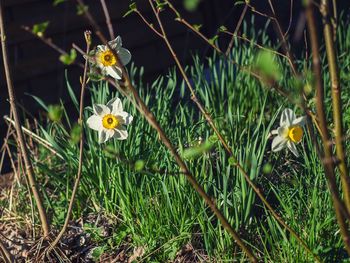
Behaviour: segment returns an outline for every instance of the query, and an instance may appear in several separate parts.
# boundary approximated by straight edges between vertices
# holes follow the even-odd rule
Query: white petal
[[[296,117],[295,118],[295,114],[292,109],[286,108],[288,109],[285,109],[282,113],[280,121],[280,126],[290,126]]]
[[[111,112],[109,108],[105,105],[101,104],[94,104],[93,107],[94,114],[99,116],[103,116],[107,114],[110,114]]]
[[[115,130],[113,129],[110,129],[106,130],[106,140],[104,141],[107,141],[112,138],[113,138],[115,134]]]
[[[116,49],[117,51],[122,45],[122,40],[120,36],[118,36],[113,40],[109,41],[108,43],[112,49]]]
[[[108,48],[104,45],[98,45],[97,48],[97,50],[102,51],[104,51]]]
[[[123,111],[123,108],[121,100],[117,97],[116,97],[112,99],[107,103],[107,105],[111,111],[111,114],[115,115],[119,115],[118,113]]]
[[[279,127],[277,130],[277,132],[280,137],[287,138],[288,136],[288,130],[289,130],[287,126],[281,126],[283,127]]]
[[[122,71],[118,68],[117,67],[109,66],[110,67],[105,67],[106,73],[112,77],[118,80],[120,80],[122,76]]]
[[[306,121],[306,116],[301,116],[303,117],[296,118],[292,123],[292,125],[295,125],[304,126]]]
[[[129,125],[133,120],[133,116],[132,116],[128,113],[124,111],[117,113],[116,115],[121,117],[123,121],[124,126],[125,125]]]
[[[116,128],[116,133],[119,133],[119,135],[116,135],[115,138],[117,138],[119,140],[123,140],[127,139],[128,135],[128,133],[125,127],[122,126],[120,127],[117,129]]]
[[[277,135],[278,133],[278,129],[274,129],[276,130],[272,130],[271,133],[270,131],[271,135]]]
[[[104,143],[107,139],[106,140],[107,136],[106,131],[105,129],[101,129],[99,132],[99,142],[100,144]]]
[[[129,63],[131,59],[131,53],[126,49],[121,47],[118,51],[118,53],[117,53],[120,60],[123,65],[125,65]]]
[[[288,140],[286,138],[278,136],[277,136],[273,139],[272,144],[272,148],[271,146],[272,151],[276,152],[282,150],[286,145]]]
[[[102,125],[102,118],[100,116],[96,115],[93,115],[89,117],[86,122],[89,128],[93,129],[94,130],[98,130],[96,131],[102,130],[103,126]]]
[[[288,140],[287,146],[290,151],[297,157],[299,157],[298,150],[297,152],[296,146],[293,142],[289,141]]]
[[[99,60],[99,59],[95,57],[96,65],[99,66],[97,67],[101,69],[101,73],[102,75],[106,75],[106,73],[107,75],[106,70],[104,66]]]

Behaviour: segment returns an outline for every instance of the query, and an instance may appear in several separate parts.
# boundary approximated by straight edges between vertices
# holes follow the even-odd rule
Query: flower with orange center
[[[109,50],[105,50],[107,51],[102,51],[98,53],[98,59],[102,65],[106,67],[110,66],[114,66],[115,65],[117,60],[113,54],[113,52]]]
[[[304,116],[296,118],[295,113],[290,109],[285,109],[282,113],[280,121],[280,127],[277,129],[272,131],[272,134],[277,135],[272,142],[272,151],[276,152],[281,150],[286,147],[297,157],[299,156],[296,147],[297,143],[301,142],[303,135],[303,126],[305,122],[306,117]]]
[[[108,75],[118,80],[122,79],[122,71],[117,65],[118,59],[120,63],[123,67],[124,66],[129,63],[131,59],[131,55],[129,51],[122,47],[122,40],[119,35],[117,38],[109,42],[108,43],[109,47],[106,45],[99,45],[94,52],[95,59],[94,60],[99,68],[100,68],[103,75]],[[112,49],[113,51],[118,57],[113,54]]]
[[[94,104],[93,107],[94,115],[90,116],[87,121],[87,125],[92,129],[98,131],[99,137],[99,143],[103,143],[107,141],[112,138],[115,138],[119,140],[124,140],[128,137],[128,133],[124,125],[128,125],[132,122],[133,118],[130,114],[124,111],[121,100],[118,98],[114,98],[105,105],[101,104]]]

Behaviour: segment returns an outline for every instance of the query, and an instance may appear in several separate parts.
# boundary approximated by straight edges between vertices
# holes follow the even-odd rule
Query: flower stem
[[[54,248],[62,237],[66,230],[67,229],[72,211],[75,198],[79,185],[81,177],[82,171],[83,158],[84,138],[83,129],[81,129],[80,139],[79,158],[78,168],[77,175],[74,185],[69,205],[64,224],[61,230],[50,246],[48,253]],[[84,96],[86,88],[87,77],[88,59],[85,60],[82,82],[81,81],[81,86],[80,105],[79,112],[79,116],[78,123],[82,128],[83,124],[84,100]],[[86,54],[90,54],[89,53],[91,43],[90,38],[92,34],[88,31],[85,32],[86,46]]]

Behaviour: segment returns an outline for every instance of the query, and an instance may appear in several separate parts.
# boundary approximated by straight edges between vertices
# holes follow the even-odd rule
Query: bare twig
[[[34,34],[31,29],[27,26],[21,26],[22,29],[34,36],[50,47],[58,52],[59,54],[64,55],[69,55],[66,51],[61,48],[54,43],[53,42],[51,38],[48,38],[43,35]],[[83,68],[84,66],[82,63],[74,61],[73,64],[75,64]]]
[[[30,137],[36,141],[59,158],[64,160],[64,158],[55,150],[54,149],[51,143],[45,140],[39,136],[37,134],[22,126],[21,127],[22,131]],[[3,118],[12,125],[15,126],[15,121],[9,117],[8,116],[4,116]]]
[[[235,29],[228,46],[226,50],[225,55],[228,56],[231,51],[232,47],[233,47],[234,41],[235,40],[234,36],[237,35],[239,29],[242,23],[247,11],[248,7],[247,3],[246,3],[243,10],[238,22]]]
[[[160,28],[163,39],[175,62],[187,86],[190,91],[192,100],[196,105],[203,115],[215,133],[228,153],[230,152],[230,149],[228,145],[219,131],[214,123],[212,118],[201,102],[197,96],[195,91],[187,75],[170,42],[168,39],[165,29],[164,29],[162,21],[159,15],[159,10],[154,7],[152,0],[149,0],[150,5],[157,20]]]
[[[11,108],[14,117],[16,132],[18,137],[19,145],[24,161],[26,173],[30,186],[30,188],[34,196],[39,213],[41,224],[43,231],[44,237],[48,236],[49,232],[49,224],[47,218],[45,209],[43,205],[41,197],[37,186],[33,169],[30,158],[29,157],[24,138],[21,128],[21,124],[17,110],[16,105],[16,101],[13,84],[12,77],[10,73],[10,68],[7,53],[6,35],[4,26],[3,9],[3,0],[0,0],[0,21],[1,41],[3,60],[8,91]]]
[[[284,33],[283,32],[280,24],[277,18],[273,5],[271,0],[268,0],[271,10],[273,14],[273,19],[272,19],[276,28],[276,31],[279,37],[282,44],[282,47],[286,55],[289,59],[289,63],[291,67],[292,71],[295,76],[297,76],[297,71],[293,56],[291,52],[290,47],[286,39],[286,34]]]
[[[83,130],[82,128],[80,138],[79,159],[77,176],[75,182],[73,189],[67,213],[64,224],[61,230],[55,239],[50,245],[48,253],[55,247],[62,237],[66,230],[68,226],[73,207],[74,202],[75,198],[79,185],[81,177],[82,171],[83,159],[84,137]],[[83,76],[81,84],[80,106],[79,111],[79,115],[78,124],[83,127],[84,103],[84,96],[86,87],[87,75],[88,63],[89,59],[86,59],[85,62]],[[86,42],[86,54],[90,54],[89,53],[91,42],[91,32],[87,31],[84,33]]]
[[[343,138],[344,138],[343,130],[342,115],[342,111],[341,90],[339,76],[339,72],[337,64],[337,56],[336,48],[334,42],[332,27],[330,20],[329,5],[328,0],[321,0],[321,11],[323,18],[325,43],[331,81],[332,101],[335,136],[336,152],[341,179],[345,205],[350,213],[350,181],[349,172],[348,168],[345,154]]]
[[[329,144],[330,138],[326,120],[324,103],[323,84],[320,59],[318,38],[316,22],[314,16],[314,8],[312,2],[309,0],[306,9],[307,22],[309,31],[309,36],[311,44],[313,68],[316,84],[316,88],[317,92],[316,97],[316,103],[317,113],[319,120],[320,127],[322,131],[322,136],[324,156],[326,160],[332,160],[332,150],[330,142]],[[338,190],[334,170],[334,165],[333,161],[323,161],[323,165],[333,201],[335,211],[341,234],[342,235],[345,247],[350,256],[350,235],[347,223],[345,218],[349,219],[346,209],[342,203]]]
[[[110,39],[115,39],[114,31],[113,29],[113,25],[112,25],[109,13],[105,0],[100,0],[101,4],[106,20],[106,25],[107,25],[110,37]]]

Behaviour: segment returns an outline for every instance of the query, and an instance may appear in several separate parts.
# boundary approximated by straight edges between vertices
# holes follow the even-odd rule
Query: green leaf
[[[193,27],[196,31],[199,31],[202,26],[202,24],[194,24]]]
[[[129,16],[129,15],[137,10],[137,6],[135,2],[131,3],[129,6],[129,10],[122,16],[125,17]]]
[[[103,78],[104,77],[100,74],[99,74],[96,72],[91,71],[91,72],[88,73],[89,80],[92,81],[101,81]]]
[[[264,164],[264,165],[262,170],[264,174],[270,174],[272,171],[272,167],[271,163],[268,163]]]
[[[220,32],[224,32],[228,30],[227,29],[223,24],[222,26],[220,26],[219,30]]]
[[[70,142],[73,144],[77,144],[80,140],[82,133],[82,126],[77,123],[75,123],[72,128],[70,132]]]
[[[35,24],[34,24],[32,29],[32,33],[38,35],[40,37],[42,37],[48,26],[50,22],[48,21],[46,21],[41,23]]]
[[[214,147],[214,143],[213,143],[208,140],[208,141],[205,142],[200,144],[197,146],[191,147],[184,150],[182,155],[184,159],[194,159],[199,157],[203,154],[209,151]]]
[[[26,93],[26,95],[28,95],[32,97],[39,105],[47,111],[49,111],[48,108],[48,107],[44,102],[43,100],[36,96],[29,94]]]
[[[216,134],[211,135],[208,139],[208,141],[212,143],[216,143],[218,140],[218,138]]]
[[[232,156],[230,157],[229,157],[228,161],[229,165],[234,166],[237,164],[237,160]]]
[[[160,0],[156,0],[156,5],[157,9],[162,10],[165,8],[163,7],[167,5],[167,3],[165,2],[161,2]]]
[[[61,120],[63,113],[63,109],[61,105],[49,105],[48,108],[48,116],[51,121],[55,122],[59,122]]]
[[[274,79],[275,81],[279,81],[282,77],[282,75],[279,64],[278,63],[276,57],[276,55],[271,51],[261,50],[258,54],[255,65],[258,70],[266,77]]]
[[[184,2],[183,3],[186,10],[192,12],[196,10],[201,0],[184,0]]]
[[[142,171],[145,165],[145,162],[142,160],[137,160],[134,165],[134,169],[137,171]]]
[[[76,50],[72,48],[73,49],[71,49],[69,54],[65,54],[60,56],[59,59],[62,63],[66,65],[70,65],[70,64],[74,63],[75,60],[77,56]]]
[[[213,45],[214,45],[216,40],[218,39],[218,35],[215,35],[214,37],[208,40],[209,43]]]
[[[83,5],[79,4],[76,6],[77,10],[77,15],[82,15],[88,10],[88,6],[87,5]]]
[[[242,5],[246,3],[246,2],[249,3],[249,1],[245,0],[247,1],[235,1],[234,6],[238,5]]]
[[[66,0],[54,0],[53,5],[54,6],[56,6],[62,3],[68,1]]]
[[[97,261],[99,260],[101,256],[104,252],[106,248],[102,246],[103,247],[96,247],[92,249],[92,253],[91,254],[94,260]]]

